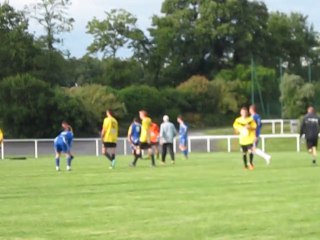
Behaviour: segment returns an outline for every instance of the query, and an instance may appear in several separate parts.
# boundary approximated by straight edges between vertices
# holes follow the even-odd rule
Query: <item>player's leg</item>
[[[306,139],[306,142],[308,151],[312,157],[312,163],[315,164],[316,164],[317,150],[316,152],[317,140],[315,139]]]
[[[151,155],[151,161],[152,167],[155,167],[156,166],[155,161],[155,159],[153,149],[151,145],[149,144],[148,152],[150,157]]]
[[[115,158],[116,154],[116,143],[113,143],[115,144],[111,144],[113,145],[111,149],[110,147],[111,162],[111,169],[114,169],[116,165],[116,156]]]
[[[248,145],[249,160],[249,169],[252,170],[254,169],[253,158],[254,160],[253,147],[251,144],[249,147]]]
[[[187,143],[187,139],[183,138],[181,140],[180,138],[180,143],[179,147],[185,158],[186,159],[188,159],[188,154]]]
[[[107,142],[104,142],[102,146],[102,154],[110,161],[112,161],[112,159],[111,155],[110,155],[108,150],[110,149],[108,149],[109,147]]]
[[[260,149],[258,148],[259,140],[258,138],[257,138],[254,145],[253,152],[257,155],[265,160],[267,165],[269,165],[270,164],[271,156]]]
[[[159,147],[159,143],[157,141],[154,145],[154,149],[157,160],[159,159],[160,155]]]
[[[139,145],[135,145],[134,158],[132,162],[129,166],[131,167],[135,167],[137,162],[139,158],[142,158],[142,150],[144,146],[143,143],[139,143]]]
[[[173,144],[171,143],[168,144],[169,153],[171,158],[172,164],[176,163],[175,162],[175,157],[173,149]]]
[[[247,146],[241,146],[242,152],[242,156],[245,170],[246,169],[248,169],[247,156],[248,149]]]
[[[67,168],[66,166],[67,171],[71,171],[71,164],[73,157],[71,153],[69,152],[71,151],[67,151],[66,153],[67,163]]]
[[[313,164],[316,164],[317,162],[317,148],[314,146],[313,145],[312,152],[313,160]]]
[[[163,143],[162,146],[162,156],[161,163],[164,164],[166,159],[167,151],[167,143]]]
[[[59,171],[60,171],[60,163],[61,151],[58,150],[60,149],[56,149],[55,156],[55,160],[56,170]]]
[[[312,153],[313,159],[312,163],[315,165],[317,162],[317,152],[318,138],[317,138],[313,140],[312,143]]]
[[[62,149],[62,147],[60,143],[56,142],[54,143],[55,157],[55,162],[56,170],[59,171],[60,171],[60,160]]]

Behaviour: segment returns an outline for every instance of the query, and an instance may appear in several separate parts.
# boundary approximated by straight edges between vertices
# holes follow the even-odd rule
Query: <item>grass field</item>
[[[112,239],[123,240],[144,239],[149,240],[204,239],[320,239],[320,203],[320,168],[311,166],[311,161],[306,153],[283,152],[273,154],[272,164],[266,167],[262,160],[257,159],[255,171],[244,171],[238,153],[192,154],[190,160],[177,160],[177,164],[150,168],[147,160],[140,161],[135,169],[128,168],[129,157],[119,157],[117,170],[109,171],[106,159],[93,157],[79,157],[75,159],[72,172],[55,172],[53,159],[47,158],[20,161],[6,160],[0,161],[0,239]]]

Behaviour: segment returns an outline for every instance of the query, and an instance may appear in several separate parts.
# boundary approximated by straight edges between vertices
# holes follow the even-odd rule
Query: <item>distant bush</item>
[[[142,109],[148,111],[150,115],[157,116],[164,114],[166,106],[163,97],[158,89],[144,85],[139,86],[135,85],[136,86],[131,86],[123,89],[118,92],[120,99],[125,105],[128,113],[130,117],[138,115],[138,111]]]

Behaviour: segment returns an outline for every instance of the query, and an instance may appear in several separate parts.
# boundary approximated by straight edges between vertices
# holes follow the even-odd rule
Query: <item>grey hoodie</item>
[[[173,143],[174,139],[174,138],[177,134],[176,128],[175,128],[174,124],[168,121],[169,122],[163,122],[160,127],[160,138],[163,144],[164,143]]]

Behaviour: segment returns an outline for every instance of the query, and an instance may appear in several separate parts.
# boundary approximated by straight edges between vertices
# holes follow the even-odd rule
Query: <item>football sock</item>
[[[56,167],[59,167],[60,165],[60,158],[56,158],[55,160],[56,164]]]
[[[107,152],[106,151],[105,155],[111,162],[112,160],[112,156]]]
[[[134,165],[135,166],[140,156],[140,153],[139,155],[135,155],[134,159],[132,163],[132,165]]]
[[[71,166],[71,162],[73,157],[71,156],[67,158],[67,165],[70,166]]]
[[[247,167],[247,155],[245,154],[244,153],[243,158],[244,166]]]
[[[116,163],[115,156],[115,154],[112,154],[111,157],[112,159],[111,164],[112,168],[114,168]]]
[[[155,166],[155,161],[154,154],[151,154],[152,167],[153,166]]]
[[[187,158],[188,156],[188,150],[184,150],[182,151],[184,156]]]
[[[266,160],[271,158],[272,157],[268,154],[257,148],[256,150],[255,148],[255,154],[265,159]]]
[[[254,157],[253,153],[250,153],[249,158],[250,156],[250,164],[253,165],[253,155]]]

